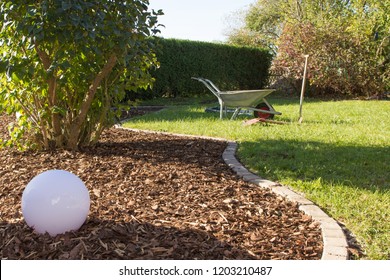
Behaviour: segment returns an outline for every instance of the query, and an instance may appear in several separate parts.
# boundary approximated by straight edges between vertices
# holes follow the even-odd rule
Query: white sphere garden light
[[[50,170],[39,174],[28,183],[22,195],[22,213],[28,226],[32,227],[37,232],[43,234],[47,232],[52,236],[74,230],[78,230],[82,226],[86,219],[90,208],[90,198],[88,190],[82,181],[75,175],[67,171],[61,170]]]

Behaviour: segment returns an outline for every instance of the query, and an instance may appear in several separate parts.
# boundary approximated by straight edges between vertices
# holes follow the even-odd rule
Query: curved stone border
[[[348,253],[347,249],[348,245],[346,238],[342,229],[335,220],[331,218],[322,210],[316,205],[314,203],[288,188],[279,184],[262,178],[250,172],[236,159],[235,155],[237,148],[237,143],[233,142],[228,142],[228,146],[225,150],[222,156],[226,164],[227,164],[240,176],[246,181],[261,187],[269,189],[276,194],[287,198],[288,200],[296,202],[299,204],[299,209],[312,217],[316,221],[320,223],[323,239],[324,246],[321,260],[348,260]]]
[[[321,227],[324,246],[321,260],[348,260],[348,245],[346,237],[342,229],[336,221],[330,217],[314,203],[287,187],[280,184],[262,178],[254,174],[248,170],[237,160],[235,156],[237,148],[237,143],[235,142],[220,138],[197,136],[188,135],[135,129],[128,128],[124,128],[120,125],[116,125],[115,127],[132,131],[161,134],[165,134],[184,137],[200,138],[227,142],[228,144],[227,148],[223,151],[222,157],[226,164],[236,172],[245,181],[251,183],[260,187],[269,189],[276,194],[282,196],[291,201],[298,203],[299,209],[319,223]]]

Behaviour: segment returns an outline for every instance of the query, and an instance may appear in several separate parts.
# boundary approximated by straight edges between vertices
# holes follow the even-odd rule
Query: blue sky
[[[161,27],[161,36],[165,38],[171,38],[184,39],[213,42],[226,40],[226,30],[228,30],[230,25],[237,26],[239,22],[235,22],[234,17],[241,10],[245,10],[257,0],[149,0],[150,4],[148,8],[157,10],[162,8],[164,15],[159,18],[159,23],[165,25],[165,28]]]

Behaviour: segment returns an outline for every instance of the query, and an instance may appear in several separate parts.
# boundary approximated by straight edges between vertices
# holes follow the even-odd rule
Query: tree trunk
[[[105,65],[97,75],[90,86],[81,105],[78,116],[77,115],[70,129],[69,139],[67,139],[67,148],[73,150],[78,150],[79,138],[81,131],[82,126],[85,121],[88,111],[91,105],[97,90],[99,87],[103,79],[108,76],[116,64],[117,60],[117,56],[114,54],[112,54]]]
[[[51,110],[51,121],[52,131],[51,136],[55,142],[56,147],[62,147],[63,137],[61,127],[61,121],[59,113]],[[50,109],[56,108],[54,106],[58,106],[57,101],[57,96],[56,89],[57,85],[56,76],[53,72],[50,77],[47,81],[48,85],[48,101]],[[35,42],[35,49],[42,63],[45,70],[48,71],[52,64],[50,57],[46,52],[40,49],[39,45]],[[43,137],[50,137],[47,135],[43,135]],[[46,143],[48,140],[43,141]],[[45,148],[50,148],[49,146]]]

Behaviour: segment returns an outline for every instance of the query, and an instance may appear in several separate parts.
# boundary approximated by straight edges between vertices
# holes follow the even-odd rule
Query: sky
[[[160,27],[161,32],[160,36],[167,38],[186,39],[191,40],[213,42],[222,42],[227,40],[226,32],[231,26],[238,27],[237,15],[240,11],[248,9],[250,4],[256,3],[256,0],[149,0],[149,9],[157,10],[162,9],[165,15],[159,17],[159,23],[166,27]]]

